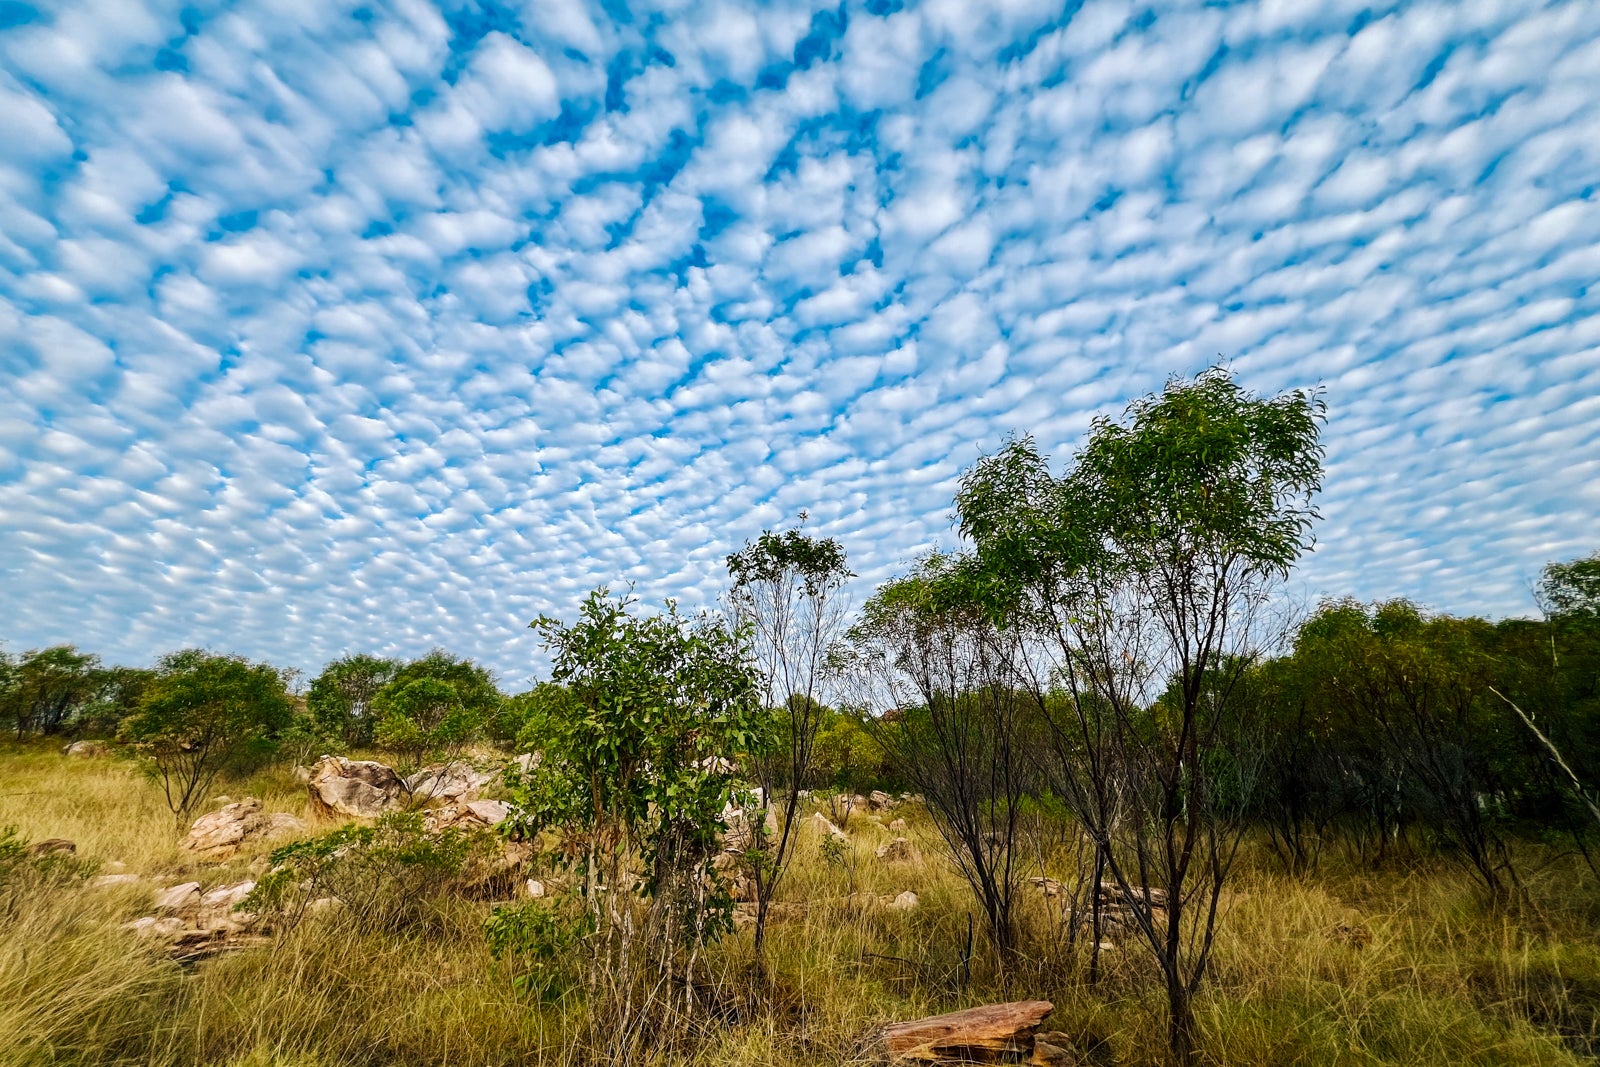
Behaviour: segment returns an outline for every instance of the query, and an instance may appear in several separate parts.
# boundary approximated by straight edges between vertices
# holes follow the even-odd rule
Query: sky
[[[958,548],[950,501],[961,469],[1021,431],[1064,465],[1094,417],[1222,360],[1250,390],[1324,389],[1327,459],[1317,546],[1291,580],[1302,595],[1406,596],[1449,613],[1530,614],[1538,568],[1600,547],[1600,3],[1276,1],[1254,3],[845,0],[845,4],[536,0],[520,5],[329,0],[0,0],[0,640],[10,652],[67,641],[130,665],[182,646],[206,646],[311,671],[346,651],[413,656],[435,645],[482,660],[515,689],[546,663],[527,622],[543,612],[568,618],[591,587],[632,588],[646,604],[714,605],[726,581],[723,557],[763,530],[794,524],[841,541],[857,574],[855,601],[931,547]]]

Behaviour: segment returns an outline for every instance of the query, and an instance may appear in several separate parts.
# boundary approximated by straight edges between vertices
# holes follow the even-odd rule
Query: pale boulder
[[[374,761],[353,761],[343,757],[326,757],[314,767],[307,785],[313,809],[323,817],[339,817],[375,818],[389,811],[404,810],[410,802],[410,789],[392,768]]]
[[[286,813],[263,813],[260,799],[246,798],[225,805],[219,810],[196,819],[182,845],[184,849],[212,859],[223,859],[235,854],[246,842],[256,839],[266,839],[306,830],[304,824],[298,819]]]
[[[811,822],[818,833],[841,842],[848,842],[848,837],[844,832],[821,812],[817,812],[813,816]]]
[[[97,740],[79,740],[68,744],[63,750],[63,755],[80,758],[91,758],[106,755],[109,751],[109,747],[105,742]]]
[[[913,858],[914,852],[908,839],[901,837],[897,837],[878,848],[875,853],[877,859],[883,862],[906,862]]]
[[[199,905],[201,899],[200,884],[192,881],[173,886],[159,892],[156,896],[154,906],[157,911],[175,913],[193,910]]]

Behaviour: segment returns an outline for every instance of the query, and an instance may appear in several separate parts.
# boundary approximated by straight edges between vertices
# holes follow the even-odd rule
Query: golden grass
[[[449,900],[427,926],[399,934],[364,933],[336,913],[307,923],[268,948],[224,956],[185,971],[119,925],[148,910],[149,889],[79,889],[30,892],[0,932],[0,1065],[118,1064],[337,1067],[577,1063],[561,1019],[582,1005],[538,1005],[512,989],[507,971],[491,959],[480,930],[488,905]],[[1205,1061],[1235,1067],[1288,1064],[1579,1064],[1600,1047],[1600,947],[1594,931],[1600,895],[1577,864],[1555,863],[1529,883],[1530,907],[1511,914],[1485,911],[1466,877],[1438,863],[1372,873],[1331,862],[1320,877],[1290,881],[1262,858],[1241,866],[1221,928],[1213,970],[1198,1005]],[[808,829],[780,896],[807,905],[806,920],[776,924],[769,934],[770,992],[757,994],[748,933],[723,941],[710,960],[721,1017],[708,1019],[695,1046],[661,1053],[659,1063],[836,1067],[862,1058],[864,1037],[878,1024],[995,999],[1039,995],[1058,1004],[1050,1026],[1073,1033],[1087,1063],[1161,1063],[1163,1000],[1136,945],[1108,952],[1103,982],[1090,989],[1081,965],[1043,934],[1049,909],[1027,889],[1031,940],[1018,978],[1002,987],[979,945],[963,985],[970,896],[946,862],[926,816],[909,818],[919,855],[909,863],[881,864],[872,851],[895,835],[859,814],[850,824],[854,863],[827,863]],[[193,878],[208,886],[263,871],[265,845],[219,865],[184,856],[157,787],[122,758],[66,759],[53,745],[0,747],[0,821],[31,838],[66,837],[79,843],[79,856],[146,876],[150,887]],[[304,790],[284,770],[218,789],[262,798],[269,809],[305,816]],[[912,912],[888,911],[875,899],[911,889],[921,900]]]

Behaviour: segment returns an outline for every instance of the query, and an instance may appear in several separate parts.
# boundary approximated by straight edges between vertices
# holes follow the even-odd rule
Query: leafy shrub
[[[512,985],[520,991],[530,993],[542,1000],[556,999],[575,988],[581,980],[577,956],[572,950],[594,928],[586,911],[579,909],[576,915],[566,914],[557,907],[528,901],[518,905],[496,907],[485,924],[485,933],[495,959],[508,961],[512,968]]]
[[[427,920],[440,898],[462,888],[472,862],[497,846],[493,837],[450,830],[425,834],[420,813],[391,813],[371,825],[352,825],[281,847],[271,854],[272,871],[260,881],[241,907],[258,913],[278,928],[291,928],[300,922],[317,900],[336,900],[365,930],[398,930]]]

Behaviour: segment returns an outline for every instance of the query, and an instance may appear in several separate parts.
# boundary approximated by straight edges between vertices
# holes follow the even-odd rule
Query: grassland
[[[436,901],[427,920],[400,932],[370,933],[335,912],[304,924],[266,948],[237,952],[186,969],[121,925],[149,911],[149,887],[193,879],[208,887],[261,873],[265,846],[216,865],[185,856],[158,789],[122,758],[67,759],[52,744],[0,747],[0,823],[31,839],[70,838],[87,863],[145,876],[146,886],[104,890],[76,884],[24,888],[0,916],[0,1064],[116,1064],[314,1067],[571,1063],[576,1059],[565,1036],[580,1004],[536,1002],[513,988],[507,969],[491,957],[481,930],[490,903],[451,899]],[[1553,1065],[1589,1063],[1600,1050],[1600,893],[1580,862],[1528,847],[1528,903],[1510,912],[1484,909],[1468,879],[1440,859],[1414,856],[1376,871],[1355,866],[1334,848],[1314,876],[1290,881],[1262,854],[1248,856],[1231,887],[1213,970],[1199,1005],[1205,1061],[1239,1067],[1292,1064]],[[879,863],[872,851],[892,835],[859,814],[849,825],[855,861],[830,863],[808,838],[781,896],[806,905],[805,919],[775,926],[769,938],[771,987],[757,994],[748,933],[723,940],[711,964],[717,995],[693,1045],[661,1052],[661,1063],[835,1066],[863,1058],[863,1037],[876,1024],[998,999],[1041,996],[1058,1005],[1049,1026],[1073,1034],[1085,1063],[1160,1063],[1164,1045],[1159,990],[1135,945],[1117,947],[1098,986],[1087,985],[1083,961],[1065,947],[1047,901],[1028,889],[1029,960],[1004,984],[979,955],[965,968],[969,899],[924,815],[904,809],[919,856],[907,863]],[[309,819],[304,792],[285,768],[218,788]],[[919,895],[916,909],[893,912],[871,899],[909,889]]]

